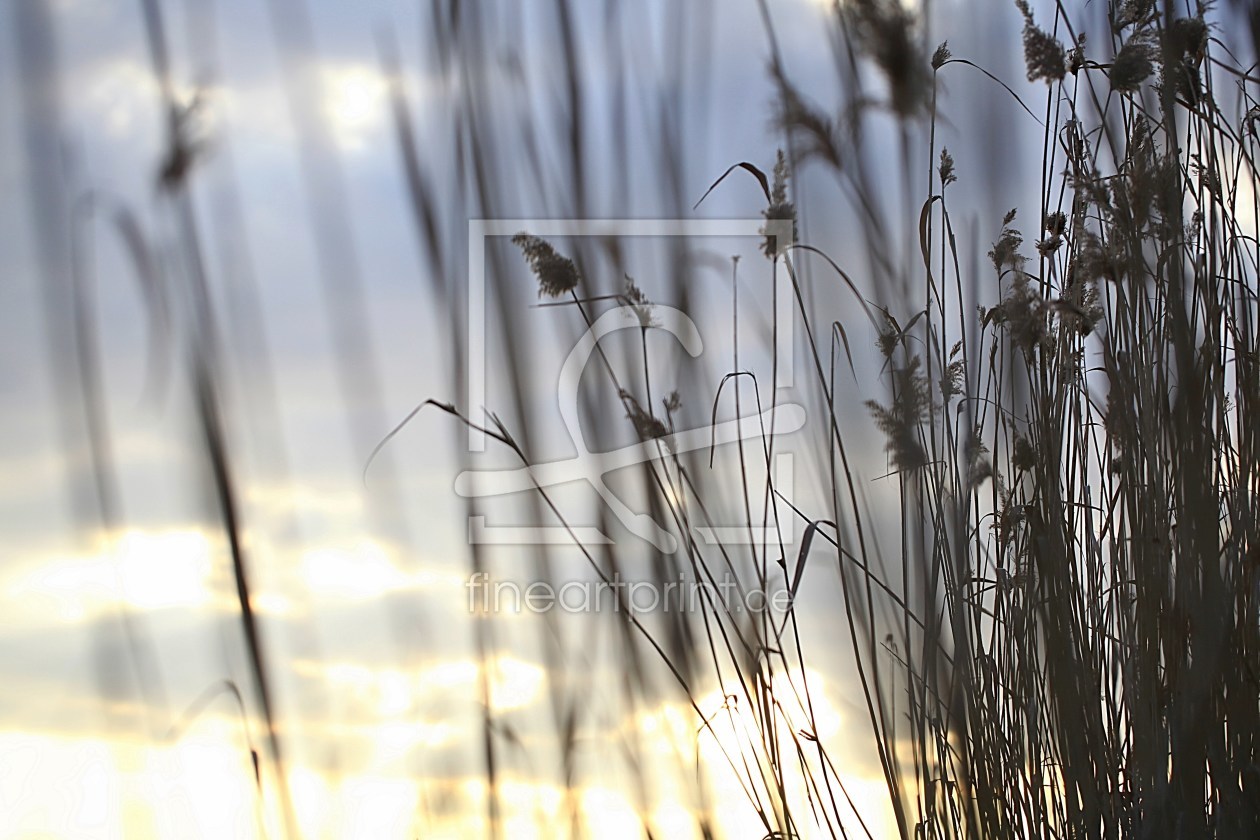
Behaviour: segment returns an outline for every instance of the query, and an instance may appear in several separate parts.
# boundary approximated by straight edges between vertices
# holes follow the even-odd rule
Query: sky
[[[398,0],[161,2],[174,99],[191,110],[185,126],[195,151],[182,199],[160,185],[170,144],[140,1],[22,0],[0,7],[0,342],[0,681],[0,837],[283,836],[279,789],[289,790],[301,837],[465,837],[485,833],[484,700],[505,730],[499,790],[504,837],[549,836],[570,811],[601,837],[641,837],[640,814],[663,836],[696,836],[694,790],[706,789],[724,837],[762,837],[733,769],[752,721],[712,683],[699,685],[694,708],[659,675],[628,698],[623,644],[606,616],[497,612],[491,622],[470,610],[470,532],[532,525],[535,511],[519,499],[486,499],[475,522],[454,488],[459,471],[513,466],[503,448],[468,454],[466,429],[436,408],[420,412],[367,467],[373,448],[425,398],[463,403],[470,219],[706,219],[760,222],[757,184],[738,170],[696,208],[692,206],[729,165],[749,160],[769,173],[780,138],[771,125],[770,49],[757,3],[573,4],[578,74],[566,70],[552,3],[450,4],[488,32],[482,54],[445,56],[429,6]],[[526,439],[540,461],[575,455],[553,382],[585,327],[570,309],[541,307],[520,254],[502,237],[485,245],[491,278],[485,325],[486,410],[536,430]],[[721,235],[692,243],[697,274],[686,291],[706,351],[695,359],[663,329],[651,335],[655,397],[678,387],[688,428],[703,427],[735,344],[728,291],[733,256],[739,256],[742,331],[762,342],[740,364],[773,381],[767,347],[776,315],[771,276],[756,237]],[[821,573],[797,610],[807,637],[818,640],[819,666],[782,674],[784,697],[808,683],[819,740],[831,745],[876,837],[890,830],[859,691],[848,681],[835,578]],[[961,75],[947,77],[939,144],[957,143],[980,112],[989,129],[953,152],[977,212],[962,227],[982,242],[1029,180],[1004,164],[1041,133],[1004,94]],[[287,775],[276,778],[243,637],[240,606],[198,409],[194,360],[203,340],[215,346],[214,379],[275,700]],[[821,105],[837,97],[823,2],[770,0],[768,7],[790,76]],[[1022,84],[1018,39],[1017,10],[985,16],[954,0],[936,4],[931,38]],[[793,187],[805,238],[862,272],[861,239],[828,173],[805,167]],[[606,515],[587,484],[558,485],[554,498],[578,525],[607,538],[647,575],[646,543]],[[433,189],[433,242],[420,233],[391,105],[398,85],[422,173]],[[683,297],[661,236],[624,255],[648,298],[669,304]],[[576,784],[567,791],[556,769],[555,691],[584,698]],[[477,550],[491,579],[524,585],[537,579],[538,551],[497,544]],[[901,171],[887,124],[869,158],[894,215],[906,182],[920,195],[926,178]],[[564,103],[574,77],[583,89],[586,181],[576,201]],[[797,498],[812,499],[823,465],[785,438]],[[550,552],[559,580],[593,582],[581,554],[561,545]],[[584,442],[600,452],[633,444],[624,423],[583,429]],[[863,379],[877,380],[872,332],[860,321],[851,336]],[[725,446],[713,482],[736,510],[738,457]],[[476,198],[469,147],[484,142],[495,194]],[[91,447],[83,383],[93,383],[107,458]],[[634,742],[644,762],[648,805],[640,805],[622,749]],[[868,427],[862,460],[875,476],[887,468],[880,439]],[[460,122],[457,105],[470,90],[482,98],[483,122]],[[609,475],[617,498],[640,498],[637,472]],[[634,360],[638,330],[608,339],[621,360]],[[208,299],[198,300],[192,241],[199,243]],[[492,624],[493,651],[478,657],[478,622]],[[845,305],[824,286],[819,310]],[[593,360],[577,388],[598,388]],[[863,397],[854,393],[845,411],[861,418]],[[787,709],[795,730],[806,725],[803,709]],[[607,257],[585,242],[588,265]],[[397,75],[382,60],[397,49]]]

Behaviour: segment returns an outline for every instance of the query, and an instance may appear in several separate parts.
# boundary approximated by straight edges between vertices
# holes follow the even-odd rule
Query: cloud
[[[2,597],[59,622],[82,621],[124,605],[137,610],[192,609],[208,608],[225,595],[225,581],[214,574],[214,555],[222,552],[221,539],[216,547],[206,532],[191,528],[156,531],[126,529],[117,534],[111,544],[95,554],[48,559],[35,564],[33,569],[6,583]]]

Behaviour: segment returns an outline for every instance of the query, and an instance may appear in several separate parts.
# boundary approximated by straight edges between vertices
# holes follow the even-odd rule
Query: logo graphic
[[[675,433],[606,452],[592,452],[587,446],[579,422],[579,382],[601,339],[622,329],[640,329],[641,322],[633,307],[624,305],[607,310],[591,324],[568,354],[558,375],[557,394],[562,422],[577,452],[574,457],[505,469],[466,470],[456,477],[455,492],[469,498],[500,496],[584,480],[625,528],[663,552],[674,553],[679,540],[649,515],[633,511],[606,485],[606,474],[664,457],[745,440],[759,441],[769,429],[785,434],[802,429],[807,418],[803,407],[794,403],[778,404],[762,412]],[[486,344],[485,339],[485,237],[510,235],[524,229],[539,237],[587,235],[606,236],[791,236],[791,222],[756,220],[604,220],[582,221],[525,220],[470,221],[469,360],[468,405],[484,405]],[[574,538],[586,543],[606,543],[611,541],[596,529],[555,526],[488,526],[483,515],[469,517],[469,541],[485,544],[571,544]],[[686,313],[672,306],[652,305],[653,327],[671,333],[691,357],[699,357],[704,347],[698,326]],[[791,284],[786,271],[781,271],[777,331],[780,361],[775,388],[789,387],[792,381]],[[761,542],[772,536],[758,527],[743,526],[695,528],[706,542],[740,543]],[[791,454],[783,453],[775,456],[775,482],[779,487],[791,482]],[[484,432],[469,429],[469,452],[484,451]],[[791,534],[771,528],[774,538],[791,539]]]

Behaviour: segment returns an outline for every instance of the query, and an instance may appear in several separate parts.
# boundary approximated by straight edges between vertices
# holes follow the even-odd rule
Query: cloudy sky
[[[756,224],[764,203],[754,179],[737,171],[696,210],[693,205],[730,164],[749,160],[769,173],[780,138],[771,126],[770,44],[757,1],[572,5],[568,45],[559,4],[300,0],[18,0],[0,7],[0,342],[0,547],[0,837],[278,836],[284,821],[279,788],[288,789],[302,837],[470,836],[486,829],[483,709],[488,699],[503,751],[497,784],[506,837],[547,836],[570,811],[606,836],[640,837],[639,813],[663,836],[694,836],[701,789],[730,837],[762,836],[729,760],[750,723],[713,682],[697,685],[693,707],[653,668],[636,698],[625,696],[626,659],[614,621],[591,615],[472,615],[469,534],[535,522],[520,499],[485,499],[474,522],[454,487],[460,469],[512,466],[502,448],[468,454],[466,429],[435,408],[422,411],[363,472],[373,448],[424,398],[449,401],[485,419],[467,400],[469,219],[719,219]],[[731,256],[740,256],[744,338],[755,346],[740,363],[769,383],[774,284],[755,235],[687,238],[691,277],[683,294],[664,238],[621,255],[650,299],[690,303],[706,351],[693,360],[670,335],[652,335],[655,397],[678,387],[687,428],[706,424],[719,376],[732,367]],[[578,442],[562,427],[557,375],[583,328],[572,309],[541,307],[521,255],[502,237],[484,245],[490,277],[484,328],[485,407],[512,424],[534,423],[529,443],[541,461],[631,445],[631,428],[588,427]],[[953,152],[975,198],[970,230],[982,241],[1027,184],[1007,166],[1041,131],[1011,100],[958,69],[946,82],[939,143],[959,144],[970,119],[983,112],[987,130]],[[853,798],[877,803],[883,781],[864,743],[865,712],[846,672],[834,577],[821,576],[798,610],[805,636],[820,640],[818,668],[784,674],[784,697],[809,682],[817,736],[832,748]],[[204,359],[224,440],[287,772],[279,780],[267,745],[197,387],[197,360]],[[838,101],[826,2],[769,0],[770,18],[790,77],[823,108]],[[981,16],[951,0],[936,7],[931,37],[1021,85],[1015,8]],[[794,186],[804,239],[839,256],[862,279],[861,237],[832,177],[808,166]],[[554,490],[571,521],[645,559],[647,547],[580,481]],[[868,159],[887,210],[926,189],[926,176],[903,173],[888,125]],[[493,544],[478,551],[492,578],[524,585],[539,578],[535,550]],[[575,740],[576,781],[566,792],[556,743],[558,696],[584,698]],[[556,581],[592,581],[581,553],[561,546],[548,553]],[[807,500],[823,465],[801,456],[785,466]],[[859,320],[851,338],[862,370],[874,334]],[[164,40],[169,86],[154,69],[154,23]],[[714,468],[734,501],[732,446]],[[186,160],[173,158],[169,105],[176,108]],[[886,469],[881,442],[871,435],[868,462],[874,475]],[[632,500],[637,477],[612,474],[610,487]],[[409,129],[416,170],[399,150],[399,121]],[[611,342],[632,360],[634,329]],[[885,811],[875,803],[865,814],[876,837]],[[698,709],[723,723],[702,733]],[[586,244],[589,266],[608,254]],[[418,212],[417,174],[429,205]],[[569,109],[575,79],[583,109]],[[491,646],[477,655],[479,625]],[[843,306],[824,290],[818,306]]]

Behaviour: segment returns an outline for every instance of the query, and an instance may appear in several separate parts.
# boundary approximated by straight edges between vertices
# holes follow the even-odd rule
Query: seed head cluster
[[[1158,49],[1149,37],[1142,35],[1135,35],[1126,42],[1117,54],[1111,67],[1110,80],[1112,89],[1119,92],[1134,92],[1154,71],[1152,57],[1158,54]]]
[[[641,440],[646,441],[651,439],[664,438],[669,432],[663,422],[641,407],[636,399],[629,392],[622,390],[620,395],[627,408],[627,414]]]
[[[767,222],[782,221],[790,221],[792,225],[790,241],[784,242],[781,236],[776,236],[769,226],[763,226],[761,233],[766,237],[763,246],[763,252],[772,259],[797,241],[797,217],[795,205],[787,197],[787,183],[789,175],[788,166],[783,152],[779,149],[773,173],[773,180],[770,205],[761,213]]]
[[[538,279],[540,296],[556,298],[572,291],[577,285],[580,278],[575,265],[572,260],[558,253],[551,244],[537,236],[522,232],[512,237],[512,242],[521,248],[531,270]]]
[[[1043,79],[1049,82],[1062,80],[1066,74],[1067,64],[1066,53],[1062,44],[1035,24],[1031,10],[1025,0],[1016,0],[1016,4],[1024,16],[1023,41],[1028,81]]]

